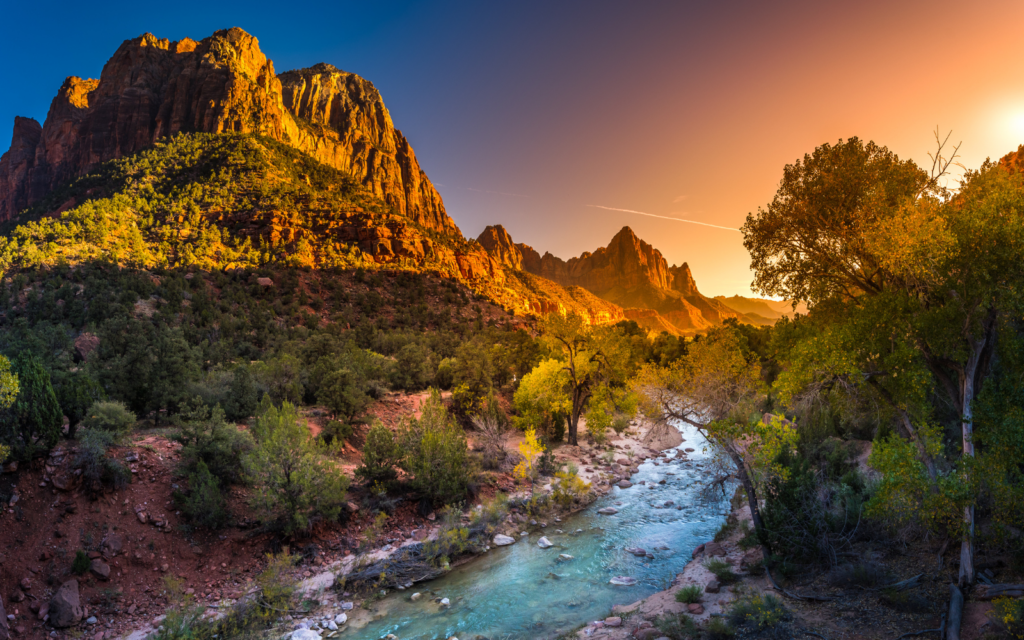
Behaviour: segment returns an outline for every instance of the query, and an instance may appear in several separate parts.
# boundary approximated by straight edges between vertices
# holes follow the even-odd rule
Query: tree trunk
[[[773,553],[768,539],[760,512],[756,489],[747,471],[743,457],[731,446],[727,446],[726,450],[737,468],[737,475],[747,495],[752,521],[759,539],[766,552],[766,558]]]
[[[964,458],[974,458],[973,431],[973,404],[976,376],[981,358],[986,345],[988,336],[986,331],[982,338],[972,341],[972,350],[961,376],[961,392],[963,412],[962,421],[962,449]],[[973,584],[975,577],[974,573],[973,542],[975,524],[974,519],[974,505],[965,506],[963,515],[964,531],[961,546],[959,575],[958,579],[960,586]]]
[[[579,415],[574,408],[570,415],[568,432],[567,443],[574,446],[578,445],[578,437],[577,439]]]

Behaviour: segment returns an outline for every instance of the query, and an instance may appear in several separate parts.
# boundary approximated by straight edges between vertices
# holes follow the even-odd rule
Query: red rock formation
[[[517,270],[523,268],[523,254],[519,247],[513,242],[511,237],[501,224],[486,227],[477,240],[490,255],[503,264]]]
[[[284,74],[287,92],[254,37],[235,27],[198,42],[186,39],[176,43],[147,34],[123,43],[104,67],[99,81],[68,78],[52,102],[44,127],[26,118],[17,118],[11,148],[0,160],[0,220],[7,220],[43,198],[55,185],[88,171],[98,163],[137,152],[165,136],[181,132],[249,132],[265,135],[300,149],[337,168],[351,173],[401,214],[442,233],[458,234],[458,229],[445,212],[441,198],[419,166],[409,142],[394,127],[379,94],[369,82],[326,65]]]
[[[300,124],[296,146],[325,163],[357,176],[364,176],[364,183],[379,197],[398,209],[401,213],[427,227],[449,233],[458,233],[458,229],[447,215],[440,196],[420,167],[411,146],[401,132],[396,129],[379,93],[372,83],[354,74],[342,71],[329,64],[322,63],[310,68],[283,73],[279,76],[285,107],[298,118]]]

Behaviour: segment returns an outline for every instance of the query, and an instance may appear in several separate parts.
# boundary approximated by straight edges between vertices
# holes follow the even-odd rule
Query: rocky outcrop
[[[322,63],[310,68],[282,73],[279,77],[284,105],[297,119],[300,124],[296,146],[325,163],[356,176],[361,176],[365,185],[378,197],[386,201],[404,215],[429,228],[448,233],[458,233],[458,229],[446,213],[440,196],[419,165],[412,148],[400,131],[396,129],[379,93],[372,83],[354,74],[340,70],[329,64]]]
[[[661,252],[635,235],[629,227],[623,227],[606,246],[565,261],[547,252],[542,256],[529,245],[514,243],[505,229],[497,225],[485,228],[478,241],[494,259],[511,268],[524,270],[555,282],[565,287],[579,286],[623,308],[624,317],[635,321],[646,329],[674,333],[697,333],[732,317],[757,324],[758,320],[748,318],[719,301],[700,294],[688,264],[669,266]]]
[[[124,42],[105,65],[98,81],[69,77],[53,100],[43,127],[31,119],[17,118],[10,150],[0,158],[0,220],[9,220],[25,208],[42,200],[55,186],[108,160],[132,154],[178,132],[245,132],[265,135],[290,145],[352,175],[401,214],[433,230],[452,235],[459,230],[445,212],[441,198],[419,166],[410,144],[393,125],[379,93],[368,81],[325,64],[284,74],[279,78],[254,37],[239,28],[218,31],[200,42],[189,39],[173,42],[147,34]]]

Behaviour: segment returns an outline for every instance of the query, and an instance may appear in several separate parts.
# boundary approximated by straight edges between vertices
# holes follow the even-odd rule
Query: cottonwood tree
[[[753,523],[762,543],[770,553],[759,504],[759,486],[785,472],[774,462],[782,450],[795,444],[796,432],[789,424],[778,418],[766,421],[751,418],[764,394],[759,363],[747,357],[735,328],[720,326],[690,345],[687,355],[666,366],[647,364],[641,368],[631,384],[641,399],[642,410],[654,420],[675,419],[694,426],[730,459],[747,495]]]
[[[564,373],[564,390],[569,401],[568,420],[568,444],[577,445],[579,420],[586,410],[596,390],[603,385],[623,385],[632,367],[630,354],[622,340],[622,336],[613,329],[597,328],[590,326],[586,319],[575,313],[566,314],[552,313],[545,317],[541,325],[542,336]]]
[[[1024,194],[1020,172],[992,163],[965,175],[958,193],[951,194],[939,185],[956,155],[944,156],[941,142],[930,173],[878,146],[854,138],[836,145],[823,145],[786,169],[779,191],[768,207],[748,216],[743,231],[755,274],[754,288],[764,294],[806,301],[812,310],[829,308],[832,323],[854,318],[862,323],[875,312],[891,344],[915,349],[923,367],[956,416],[960,428],[961,474],[969,485],[969,459],[975,455],[973,403],[990,372],[999,318],[1018,304],[1024,268]],[[960,583],[973,583],[974,503],[963,504]],[[846,353],[857,360],[862,382],[896,378],[900,371],[868,362],[878,351],[850,348]],[[909,411],[900,416],[906,436],[921,443],[918,453],[927,453],[926,439],[917,434]],[[912,403],[889,390],[889,401],[898,410]]]

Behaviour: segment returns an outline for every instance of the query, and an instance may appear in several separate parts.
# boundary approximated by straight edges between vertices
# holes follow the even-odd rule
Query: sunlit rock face
[[[99,80],[68,77],[53,100],[43,127],[31,119],[17,118],[10,150],[0,158],[0,219],[7,220],[39,201],[58,184],[84,173],[104,161],[136,153],[164,137],[180,132],[244,132],[264,135],[307,152],[323,162],[351,174],[397,212],[430,229],[453,235],[459,231],[445,211],[441,198],[419,166],[411,146],[393,124],[379,93],[368,81],[325,64],[276,76],[272,62],[261,52],[256,38],[234,27],[197,42],[189,39],[174,42],[147,34],[124,42],[107,62]]]

